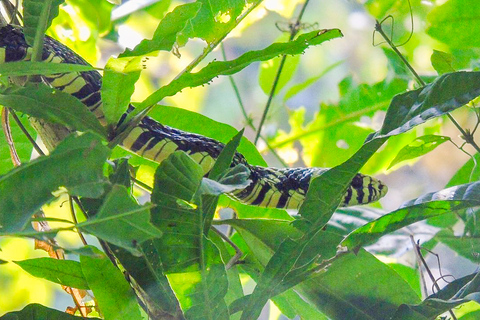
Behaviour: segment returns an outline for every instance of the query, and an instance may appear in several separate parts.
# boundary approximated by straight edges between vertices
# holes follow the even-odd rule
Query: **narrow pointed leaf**
[[[174,95],[186,87],[196,87],[210,82],[211,80],[220,75],[230,75],[240,71],[252,63],[258,61],[264,61],[275,57],[284,54],[290,55],[303,53],[309,46],[318,45],[326,41],[342,36],[340,30],[335,29],[325,30],[315,31],[303,34],[295,40],[285,43],[276,43],[271,45],[265,49],[256,51],[251,51],[244,54],[235,60],[227,61],[216,61],[212,62],[197,73],[185,73],[167,85],[161,88],[152,94],[138,106],[138,112],[159,102],[165,97]]]
[[[54,63],[31,61],[11,61],[13,62],[4,63],[0,64],[0,75],[7,76],[18,76],[41,75],[49,75],[65,73],[70,72],[75,72],[90,71],[96,69],[89,65],[84,65],[64,63]]]
[[[31,259],[20,261],[15,261],[16,264],[35,277],[42,278],[69,287],[88,290],[89,289],[88,284],[85,279],[79,262],[71,260],[63,260],[48,258],[39,258],[35,259]]]

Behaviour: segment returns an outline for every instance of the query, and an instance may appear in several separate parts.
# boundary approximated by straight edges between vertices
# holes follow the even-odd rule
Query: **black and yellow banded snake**
[[[191,158],[201,165],[205,173],[209,172],[224,146],[222,143],[201,135],[190,133],[166,126],[146,116],[128,135],[121,143],[123,147],[141,156],[159,163],[177,150],[181,150],[189,154]],[[249,179],[253,182],[246,188],[236,192],[230,196],[246,204],[270,207],[296,209],[301,205],[307,192],[310,181],[313,177],[327,170],[323,168],[276,168],[255,166],[248,164],[243,155],[237,152],[231,165],[244,164],[250,171]],[[82,72],[74,72],[42,77],[44,82],[57,89],[69,93],[80,100],[94,113],[101,123],[105,124],[100,90],[103,77],[96,70]],[[357,174],[352,181],[345,194],[341,206],[364,204],[375,201],[385,195],[387,187],[377,179],[361,174]],[[0,63],[30,59],[31,48],[27,45],[21,28],[8,25],[0,29]],[[59,42],[49,37],[45,38],[42,59],[47,62],[60,63],[87,64],[81,57]]]

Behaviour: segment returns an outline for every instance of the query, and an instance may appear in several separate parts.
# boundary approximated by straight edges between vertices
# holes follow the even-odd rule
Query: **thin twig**
[[[421,264],[422,266],[423,265],[425,269],[435,288],[439,291],[441,290],[436,280],[428,266],[421,252],[421,249],[419,245],[413,240],[413,236],[410,237],[413,241],[414,245],[414,249],[416,252],[417,258],[418,256],[420,264],[419,262],[419,267],[421,268]],[[452,309],[450,309],[449,312],[453,320],[458,320],[454,313]]]
[[[29,141],[32,145],[33,147],[39,155],[45,155],[45,152],[41,149],[33,138],[23,124],[16,114],[15,111],[10,109],[10,113],[12,116],[12,117]]]
[[[283,69],[287,56],[283,55],[274,80],[264,111],[261,118],[260,123],[257,129],[256,136],[254,140],[254,144],[257,144],[263,126],[273,99]],[[297,34],[298,34],[299,30],[298,26],[300,26],[302,17],[309,2],[309,0],[306,0],[303,5],[295,23],[290,30],[290,34],[289,41],[292,41]]]
[[[2,126],[4,134],[8,144],[12,162],[13,162],[14,166],[19,166],[21,163],[21,161],[16,150],[14,143],[10,125],[9,122],[9,112],[8,108],[4,107],[2,110],[2,115],[1,113],[2,121]]]
[[[78,225],[78,221],[76,217],[75,210],[73,203],[73,197],[71,196],[69,196],[69,205],[72,218],[73,222]],[[85,246],[89,244],[87,242],[81,231],[77,228],[76,230],[82,242]]]
[[[224,234],[220,231],[214,227],[212,227],[212,230],[216,233],[226,242],[235,250],[235,254],[228,262],[225,266],[227,270],[236,265],[238,261],[239,261],[243,254],[241,250],[236,244],[232,242],[230,238],[229,238]]]
[[[233,76],[229,75],[228,77],[235,94],[246,123],[253,131],[256,131],[256,129],[251,118],[247,115],[246,109],[241,98],[238,88],[234,80]],[[284,167],[288,167],[287,163],[282,159],[275,149],[271,147],[267,139],[260,135],[261,139],[264,141],[266,145],[269,150]],[[224,61],[227,61],[226,55],[223,43],[222,42],[221,47],[222,54]]]

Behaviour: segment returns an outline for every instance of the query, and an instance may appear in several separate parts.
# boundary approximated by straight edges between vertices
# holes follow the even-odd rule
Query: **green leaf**
[[[257,0],[252,0],[244,1],[236,0],[227,2],[223,1],[214,1],[200,0],[196,2],[202,5],[196,16],[189,23],[178,38],[179,45],[182,46],[186,43],[188,39],[195,38],[200,38],[204,40],[209,44],[220,41],[243,19],[245,12],[249,13],[249,9],[255,8],[261,1]]]
[[[477,237],[467,236],[455,236],[453,231],[447,229],[443,229],[435,235],[434,239],[444,244],[454,251],[459,255],[475,263],[480,262],[480,241]]]
[[[230,75],[238,72],[254,62],[268,60],[280,55],[289,55],[300,54],[310,46],[317,45],[329,40],[342,36],[340,30],[336,29],[315,31],[309,33],[303,34],[294,40],[286,43],[276,43],[271,45],[265,49],[256,51],[251,51],[244,54],[235,60],[227,61],[215,61],[210,63],[205,67],[196,73],[185,73],[168,84],[153,93],[138,106],[137,112],[154,105],[167,96],[172,96],[187,87],[196,87],[208,83],[214,78],[220,75]]]
[[[388,266],[378,260],[372,255],[363,250],[357,255],[347,255],[333,261],[326,271],[312,274],[302,282],[295,287],[295,291],[312,306],[332,319],[385,319],[388,314],[392,315],[400,304],[406,301],[413,303],[419,302],[418,297],[406,282]],[[285,237],[299,238],[302,234],[287,221],[239,219],[223,221],[236,228],[252,252],[246,257],[254,255],[263,266],[267,263],[272,255],[278,248]],[[323,243],[322,238],[318,237],[311,247],[319,246],[323,249],[319,254],[321,260],[335,254],[337,243],[343,238],[330,232],[328,237],[323,240],[330,240]],[[247,259],[244,268],[253,277],[254,267],[246,268],[252,263]],[[352,299],[352,297],[367,297],[363,299]],[[352,282],[358,285],[351,286]],[[392,286],[397,289],[392,291]]]
[[[36,62],[38,61],[11,61],[13,62],[4,63],[0,64],[0,74],[3,76],[18,76],[41,75],[49,75],[65,73],[72,72],[77,72],[90,71],[96,69],[89,65],[84,65],[64,63]]]
[[[29,304],[20,311],[10,312],[0,317],[1,320],[46,320],[44,319],[53,320],[73,320],[86,319],[83,317],[79,317],[75,316],[53,309],[44,306],[39,304]],[[95,320],[95,319],[100,320],[99,318],[88,318]]]
[[[176,6],[173,11],[167,14],[158,25],[151,40],[143,40],[132,50],[127,49],[120,57],[137,56],[146,55],[155,51],[161,50],[168,51],[172,50],[173,47],[177,40],[177,36],[185,27],[197,14],[201,6],[202,5],[198,2],[197,2]]]
[[[399,209],[381,217],[357,229],[349,235],[341,244],[351,250],[355,250],[376,240],[386,234],[418,221],[467,208],[474,207],[480,205],[480,182],[471,183],[453,187],[424,195],[421,197],[407,202]]]
[[[432,319],[441,314],[460,305],[469,301],[480,302],[480,277],[476,274],[472,274],[456,280],[448,284],[440,291],[430,296],[421,303],[417,305],[410,305],[404,304],[399,307],[392,320],[403,320]]]
[[[433,67],[437,72],[440,76],[441,75],[446,73],[455,72],[455,70],[452,65],[454,58],[452,55],[441,51],[435,50],[433,50],[433,53],[431,57],[431,63]]]
[[[450,187],[471,182],[473,181],[480,180],[480,168],[477,164],[480,160],[480,154],[477,153],[464,164],[453,176],[447,184],[446,187]]]
[[[242,138],[244,133],[244,129],[242,129],[232,138],[228,144],[224,147],[216,160],[214,165],[210,171],[208,178],[214,180],[218,180],[225,171],[229,169],[232,163],[233,158]]]
[[[475,0],[450,0],[444,4],[435,8],[428,14],[427,18],[429,26],[426,31],[430,36],[447,44],[453,48],[480,47],[480,41],[477,35],[480,31],[480,18],[477,13],[480,11],[480,3]]]
[[[80,261],[83,274],[87,282],[89,287],[93,292],[97,302],[106,319],[141,319],[140,310],[136,298],[121,271],[113,265],[111,261],[106,256],[102,254],[101,258],[90,256],[80,256]],[[96,251],[101,254],[99,250]]]
[[[389,169],[393,166],[403,161],[416,158],[426,154],[433,150],[437,147],[443,143],[447,141],[451,141],[450,137],[445,136],[431,135],[424,135],[426,136],[419,137],[407,145],[402,148],[397,155],[390,164],[388,168]]]
[[[269,95],[277,75],[281,60],[284,58],[282,57],[277,57],[270,60],[260,63],[259,80],[260,87],[267,96]],[[286,59],[276,86],[275,93],[276,94],[291,80],[296,71],[300,61],[300,56],[296,55],[290,57],[286,56]]]
[[[415,126],[454,110],[464,105],[473,99],[480,95],[480,72],[456,72],[443,75],[439,77],[433,82],[419,89],[395,96],[391,103],[386,115],[382,129],[375,136],[389,136],[399,134],[409,130]]]
[[[112,125],[116,125],[121,117],[126,111],[130,103],[131,97],[135,89],[135,82],[139,79],[141,71],[143,67],[142,62],[142,57],[126,57],[124,58],[110,58],[105,67],[102,83],[101,93],[102,101],[102,107],[108,124]]]
[[[13,261],[23,269],[35,277],[42,278],[69,287],[88,290],[89,289],[88,284],[85,279],[79,262],[71,260],[61,260],[49,258],[38,258],[34,259],[30,259],[21,261]]]
[[[149,207],[138,205],[124,186],[114,185],[104,201],[97,214],[93,217],[84,222],[78,224],[77,228],[92,234],[108,242],[126,249],[134,254],[141,255],[137,248],[138,244],[150,239],[160,237],[163,233],[150,223],[150,212]]]
[[[103,175],[103,165],[109,154],[109,149],[103,145],[98,137],[89,132],[78,137],[68,137],[48,156],[42,157],[14,169],[0,178],[0,220],[1,232],[20,231],[26,225],[30,218],[41,206],[54,198],[52,192],[63,186],[69,190],[71,195],[91,197],[99,197],[103,192],[106,181]],[[59,175],[59,168],[63,169]]]
[[[38,84],[28,84],[24,87],[20,87],[7,89],[0,93],[0,104],[7,106],[37,118],[40,118],[51,122],[63,124],[72,129],[82,131],[86,131],[90,130],[106,137],[105,130],[95,116],[80,100],[65,92],[58,90],[52,89],[43,84]]]
[[[42,35],[39,39],[43,40],[43,34],[46,29],[50,26],[52,21],[58,14],[58,8],[65,0],[25,0],[23,3],[23,10],[24,30],[25,38],[27,42],[30,46],[34,46],[34,39],[38,37],[37,33],[41,33]]]

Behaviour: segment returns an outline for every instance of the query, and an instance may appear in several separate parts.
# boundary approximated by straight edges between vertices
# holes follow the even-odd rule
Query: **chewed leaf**
[[[254,51],[249,51],[238,58],[230,61],[216,61],[212,62],[196,73],[183,73],[182,75],[153,93],[137,107],[138,112],[161,101],[165,97],[174,95],[183,89],[189,87],[196,87],[207,83],[216,77],[222,75],[230,75],[238,72],[254,62],[268,60],[283,54],[288,55],[301,54],[310,46],[318,45],[326,41],[343,36],[339,29],[332,29],[328,30],[319,30],[300,35],[297,39],[284,43],[275,43],[262,50]]]
[[[478,206],[480,205],[480,181],[449,188],[436,192],[427,194],[419,198],[415,199],[403,204],[401,208],[377,219],[353,231],[341,244],[351,250],[356,250],[360,247],[373,242],[382,236],[418,221],[463,209]]]
[[[433,150],[443,143],[451,140],[448,136],[429,135],[425,135],[417,138],[402,149],[401,149],[397,155],[390,164],[388,168],[389,169],[393,166],[403,161],[416,158],[421,156]]]

